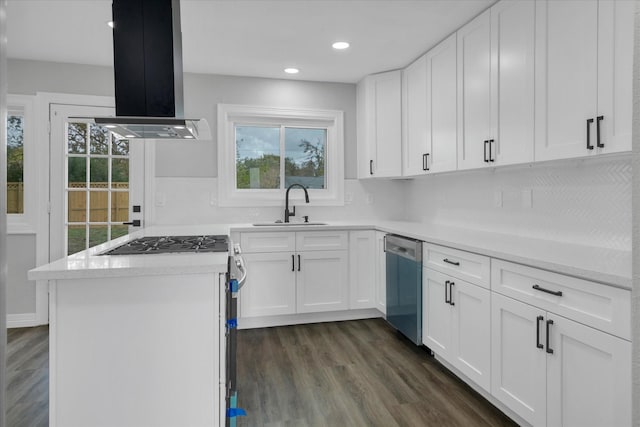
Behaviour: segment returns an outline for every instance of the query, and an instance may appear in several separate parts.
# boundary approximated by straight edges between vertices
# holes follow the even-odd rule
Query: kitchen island
[[[224,425],[224,302],[224,288],[228,253],[166,254],[118,256],[100,254],[133,238],[145,236],[176,235],[229,234],[229,227],[221,226],[199,227],[166,227],[148,228],[29,271],[30,280],[49,280],[50,322],[50,426],[136,426],[211,426]]]

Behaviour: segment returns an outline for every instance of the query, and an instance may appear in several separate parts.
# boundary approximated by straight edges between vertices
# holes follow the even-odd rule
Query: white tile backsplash
[[[154,217],[152,222],[157,225],[176,224],[223,223],[247,223],[275,221],[284,217],[284,197],[281,207],[225,208],[217,206],[217,178],[195,178],[157,177],[155,181],[154,198]],[[296,220],[307,214],[312,221],[375,219],[396,219],[404,216],[404,191],[402,181],[361,181],[348,178],[345,182],[345,206],[315,206],[296,203]]]
[[[620,250],[631,250],[631,162],[629,156],[616,156],[516,166],[430,176],[418,178],[407,184],[406,195],[408,215],[406,219],[450,226],[511,234],[548,240],[576,243]]]

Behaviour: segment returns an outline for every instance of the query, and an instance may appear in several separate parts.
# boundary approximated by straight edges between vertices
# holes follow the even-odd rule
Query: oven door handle
[[[247,271],[243,257],[239,255],[235,255],[234,257],[234,261],[238,271],[240,272],[241,276],[237,279],[238,281],[238,289],[240,289],[244,284],[246,280],[247,276]]]

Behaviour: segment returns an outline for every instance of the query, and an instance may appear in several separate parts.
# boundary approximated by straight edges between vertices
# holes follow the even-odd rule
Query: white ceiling
[[[403,67],[493,3],[496,0],[181,0],[184,72],[189,72],[354,83],[367,74]],[[16,58],[111,66],[113,53],[110,28],[105,23],[111,19],[111,0],[8,0],[8,57]],[[351,47],[345,51],[334,51],[330,45],[338,39],[351,42]],[[294,76],[283,74],[283,68],[291,66],[299,68],[301,72]]]

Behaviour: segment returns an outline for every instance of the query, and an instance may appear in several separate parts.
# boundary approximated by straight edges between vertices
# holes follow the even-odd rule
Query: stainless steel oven
[[[245,283],[247,276],[247,270],[241,254],[241,249],[239,245],[235,244],[228,260],[226,292],[226,318],[225,322],[226,326],[225,330],[226,338],[226,397],[226,427],[236,427],[236,417],[246,415],[245,411],[238,407],[237,372],[237,315],[238,293],[240,289]]]

